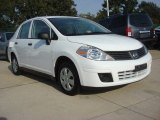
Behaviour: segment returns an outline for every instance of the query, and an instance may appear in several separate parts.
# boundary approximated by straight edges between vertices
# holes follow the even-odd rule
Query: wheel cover
[[[16,59],[14,58],[12,62],[12,67],[14,72],[16,73],[18,70],[18,64]]]
[[[71,91],[73,88],[75,84],[74,79],[73,73],[71,72],[72,71],[67,68],[62,68],[60,72],[60,81],[63,88],[67,91]]]

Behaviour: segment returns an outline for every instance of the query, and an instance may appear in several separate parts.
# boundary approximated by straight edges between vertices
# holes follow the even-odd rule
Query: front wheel
[[[75,67],[72,63],[68,62],[64,63],[63,62],[60,66],[58,73],[58,80],[62,89],[64,93],[70,95],[74,95],[78,93],[80,85],[78,73]]]
[[[20,69],[17,59],[14,55],[11,60],[11,65],[13,74],[18,75],[20,75],[21,72]]]

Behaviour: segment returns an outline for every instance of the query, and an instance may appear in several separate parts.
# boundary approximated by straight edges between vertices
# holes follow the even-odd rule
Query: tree
[[[90,13],[86,13],[88,14],[81,14],[79,15],[80,17],[89,19],[95,21],[95,15]]]
[[[149,15],[152,19],[155,24],[160,24],[160,7],[159,7],[155,4],[152,2],[145,2],[143,1],[139,6],[139,11],[145,12],[149,14]]]
[[[112,15],[121,13],[125,14],[126,13],[131,13],[136,11],[136,8],[138,4],[137,0],[109,0],[109,4],[110,14]],[[104,3],[102,5],[103,8],[97,13],[97,17],[96,18],[97,20],[102,19],[106,17],[107,17],[106,5],[106,1],[104,0]]]
[[[75,8],[76,5],[75,5],[73,0],[6,0],[4,1],[0,0],[0,28],[4,27],[8,27],[11,26],[16,27],[25,20],[33,17],[40,16],[45,16],[47,15],[52,16],[61,15],[76,16],[77,14],[77,12]]]

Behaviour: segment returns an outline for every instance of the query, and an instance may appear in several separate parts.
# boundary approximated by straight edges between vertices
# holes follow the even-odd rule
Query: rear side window
[[[117,16],[119,17],[115,17],[110,21],[112,21],[111,24],[110,28],[118,28],[127,26],[127,20],[126,16]]]
[[[111,19],[105,19],[100,21],[99,20],[99,24],[101,24],[103,26],[107,28],[109,28],[110,20]]]
[[[130,15],[130,24],[137,27],[145,27],[152,26],[152,22],[149,16],[145,14],[132,14],[134,15]]]
[[[26,22],[28,23],[23,24],[21,27],[18,38],[21,39],[27,39],[28,38],[30,26],[31,22]]]

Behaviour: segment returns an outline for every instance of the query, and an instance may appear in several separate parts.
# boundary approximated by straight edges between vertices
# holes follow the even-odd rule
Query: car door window
[[[50,30],[51,30],[49,26],[47,24],[40,20],[34,20],[33,24],[32,25],[31,38],[38,39],[38,35],[41,33],[48,33],[50,36]]]
[[[21,39],[27,39],[29,34],[29,31],[31,22],[26,22],[28,23],[23,24],[20,31],[18,38]]]

